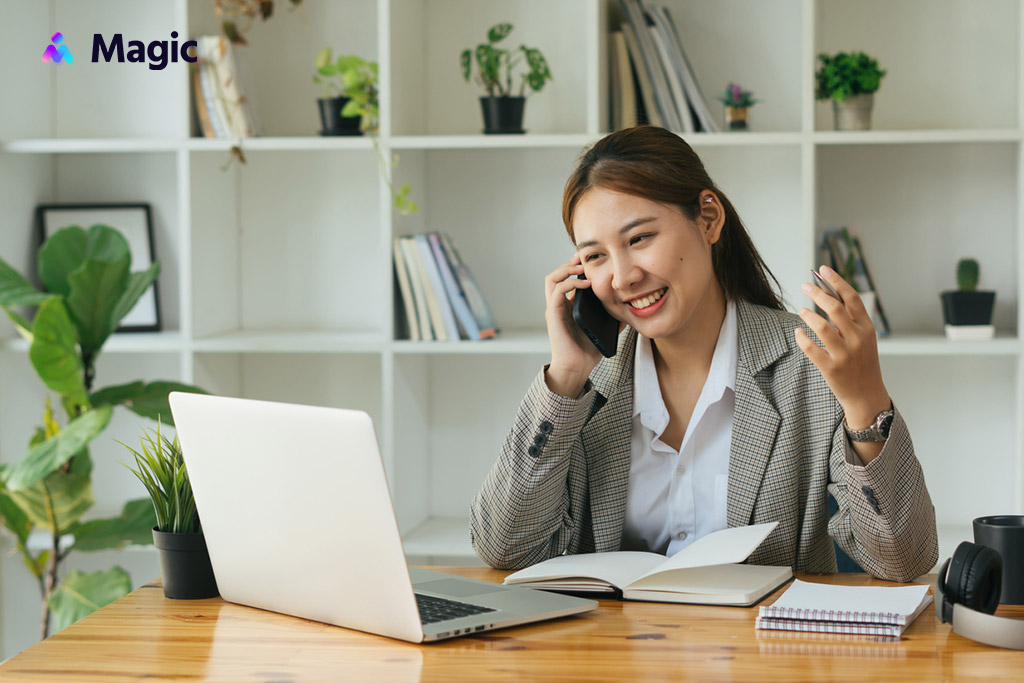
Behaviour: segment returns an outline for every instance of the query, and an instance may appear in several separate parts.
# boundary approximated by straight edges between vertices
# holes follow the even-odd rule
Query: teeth
[[[665,290],[660,291],[641,299],[632,300],[628,303],[635,309],[643,309],[653,304],[662,298]]]

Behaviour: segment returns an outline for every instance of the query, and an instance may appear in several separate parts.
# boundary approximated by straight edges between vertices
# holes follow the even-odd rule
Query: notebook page
[[[904,624],[919,608],[927,595],[928,585],[892,587],[827,585],[796,580],[773,605],[760,607],[760,615],[766,617],[781,617],[795,619],[843,621],[873,621],[871,615],[896,615],[895,618],[885,619],[886,622]]]
[[[741,563],[755,550],[778,524],[777,522],[763,524],[729,528],[706,535],[677,553],[645,574],[642,578],[660,572],[697,567]]]
[[[662,561],[662,556],[652,553],[629,551],[566,555],[552,558],[509,575],[504,581],[505,584],[518,584],[528,582],[556,582],[560,579],[587,577],[600,579],[620,588]]]

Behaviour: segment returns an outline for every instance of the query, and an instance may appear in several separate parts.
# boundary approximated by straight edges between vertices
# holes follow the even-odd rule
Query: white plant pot
[[[834,126],[836,131],[861,130],[867,130],[871,128],[871,114],[873,106],[873,93],[852,96],[841,102],[833,100]]]
[[[874,292],[870,291],[868,292],[858,293],[863,303],[865,308],[869,315],[876,330],[876,336],[878,331],[883,329],[876,305],[876,296]]]

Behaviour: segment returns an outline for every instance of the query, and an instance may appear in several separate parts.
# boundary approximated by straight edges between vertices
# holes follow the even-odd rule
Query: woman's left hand
[[[824,345],[820,348],[799,326],[795,331],[796,343],[820,371],[844,410],[850,429],[865,429],[871,425],[879,413],[890,408],[891,401],[883,381],[878,355],[876,331],[869,314],[856,290],[828,266],[822,266],[818,272],[836,291],[843,299],[838,300],[812,284],[805,283],[802,288],[818,307],[828,315],[828,320],[810,309],[802,308],[799,314],[803,321],[813,330]]]

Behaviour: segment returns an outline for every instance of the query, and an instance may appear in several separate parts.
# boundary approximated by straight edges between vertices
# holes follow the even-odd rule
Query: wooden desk
[[[0,665],[0,680],[80,680],[113,682],[158,679],[257,681],[349,680],[356,681],[483,681],[556,679],[582,681],[750,680],[763,681],[912,681],[978,678],[1020,680],[1024,675],[1024,653],[982,646],[952,633],[949,625],[938,623],[932,607],[925,611],[900,639],[755,631],[756,609],[603,601],[599,609],[583,615],[425,645],[407,643],[226,603],[220,599],[177,601],[164,598],[159,582],[152,582]],[[808,580],[850,584],[886,584],[862,575],[839,575],[832,577],[800,576]],[[507,572],[478,568],[446,568],[451,572],[499,582]],[[999,612],[1008,616],[1024,616],[1024,607]]]

